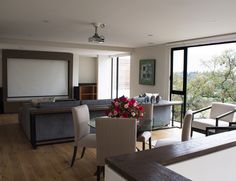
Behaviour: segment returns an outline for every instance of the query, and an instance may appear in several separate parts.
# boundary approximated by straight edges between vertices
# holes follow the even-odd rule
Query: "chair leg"
[[[71,166],[72,167],[74,163],[76,157],[77,151],[77,146],[74,146],[73,156],[72,159],[70,167]]]
[[[100,181],[100,176],[102,169],[102,167],[101,166],[97,166],[97,181]]]
[[[142,148],[144,151],[145,149],[145,141],[143,141]]]
[[[81,152],[81,157],[80,158],[82,159],[85,153],[86,147],[83,147],[82,154]]]
[[[102,166],[102,168],[103,178],[105,178],[105,166]]]
[[[152,149],[151,136],[149,139],[149,149]]]
[[[191,138],[193,135],[193,129],[191,129]]]

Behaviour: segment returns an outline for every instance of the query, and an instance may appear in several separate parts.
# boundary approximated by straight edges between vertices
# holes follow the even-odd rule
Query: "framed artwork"
[[[140,60],[139,65],[139,84],[150,85],[155,85],[155,59],[147,59],[145,60]]]

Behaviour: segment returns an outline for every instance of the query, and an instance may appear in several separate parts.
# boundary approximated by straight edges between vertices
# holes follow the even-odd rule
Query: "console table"
[[[180,107],[181,105],[181,109],[180,116],[181,114],[180,123],[180,127],[182,127],[182,122],[183,102],[181,101],[172,101],[162,100],[157,103],[154,103],[153,114],[154,119],[153,120],[153,129],[159,128],[160,126],[164,126],[170,124],[170,119],[172,122],[172,126],[174,126],[174,115],[173,117],[175,110],[175,106],[179,105]]]

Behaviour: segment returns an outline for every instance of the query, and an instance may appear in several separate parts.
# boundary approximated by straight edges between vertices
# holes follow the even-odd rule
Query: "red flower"
[[[132,98],[129,102],[129,105],[132,106],[134,105],[136,101]]]
[[[123,119],[124,118],[128,118],[128,112],[127,114],[126,112],[122,114]]]
[[[124,96],[123,96],[118,99],[122,102],[127,102],[128,100],[128,98]]]
[[[113,100],[109,110],[105,113],[110,117],[115,117],[132,118],[137,118],[143,117],[143,114],[144,110],[143,106],[139,105],[137,101],[133,99],[130,99],[130,101],[127,97],[123,96],[119,98],[117,98]]]
[[[143,106],[137,106],[137,107],[142,113],[144,110]]]

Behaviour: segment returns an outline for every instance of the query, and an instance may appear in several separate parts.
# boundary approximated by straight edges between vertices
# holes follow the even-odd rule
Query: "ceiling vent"
[[[98,33],[97,32],[99,27],[103,29],[104,27],[105,29],[105,24],[97,23],[92,23],[93,27],[94,25],[95,30],[95,34],[92,36],[88,38],[89,43],[90,42],[97,43],[104,43],[105,39],[106,38],[102,35],[98,35]]]

